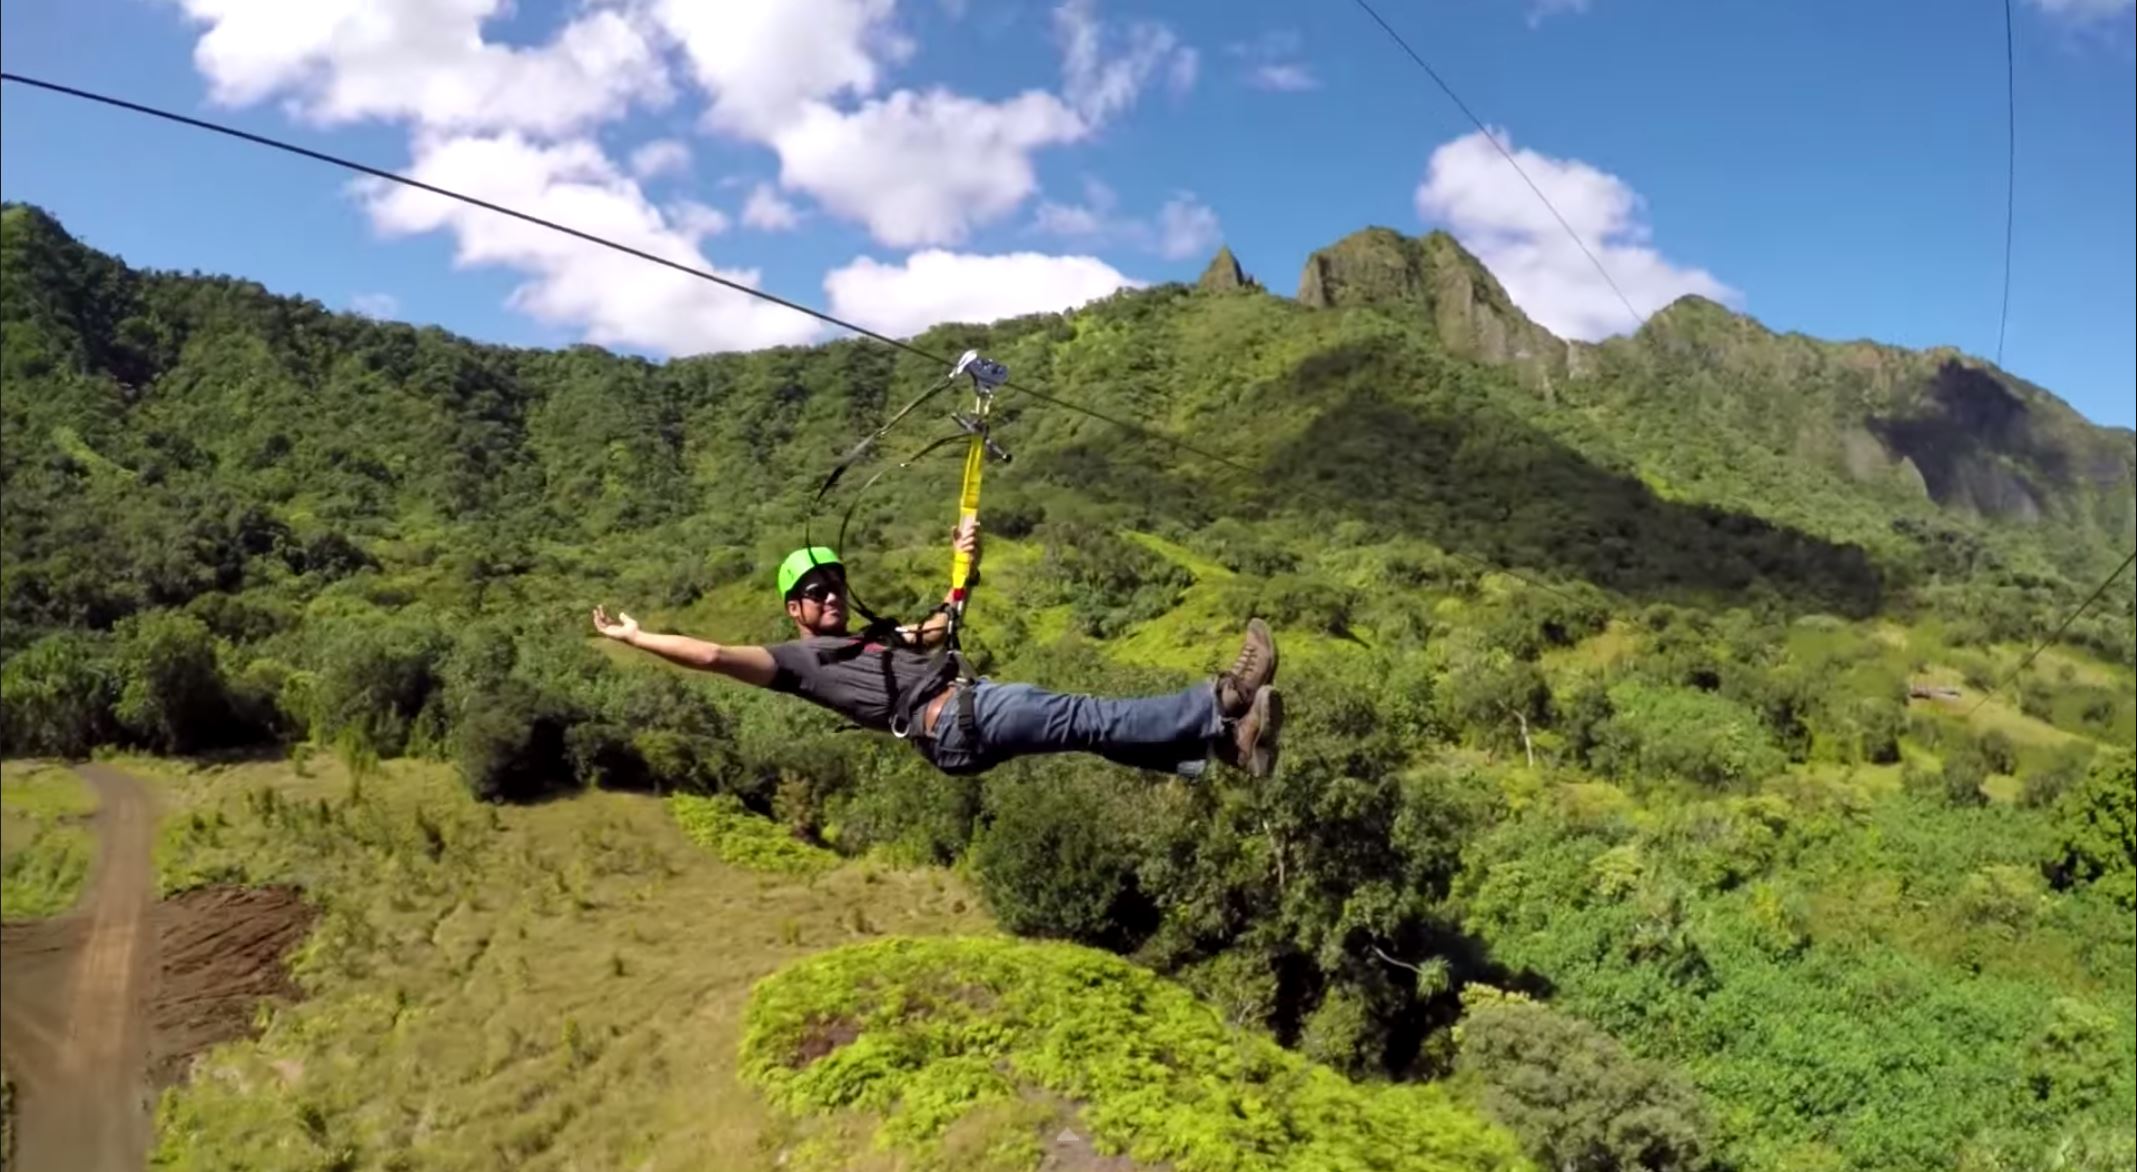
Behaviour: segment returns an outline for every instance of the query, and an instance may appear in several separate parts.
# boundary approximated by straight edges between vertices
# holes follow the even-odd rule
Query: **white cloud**
[[[1046,201],[1037,206],[1033,222],[1033,229],[1045,234],[1069,237],[1096,237],[1107,233],[1108,225],[1102,213],[1090,206],[1057,203]]]
[[[669,173],[682,171],[690,165],[692,156],[688,145],[677,139],[661,139],[644,143],[630,154],[630,167],[633,174],[641,180],[649,180]]]
[[[713,129],[773,148],[781,160],[781,186],[807,194],[835,215],[864,223],[878,242],[899,247],[957,244],[974,229],[1011,211],[1037,189],[1032,154],[1043,147],[1081,140],[1092,127],[1057,94],[1034,90],[998,102],[970,98],[939,87],[920,92],[905,88],[875,97],[886,64],[908,58],[915,46],[890,26],[890,0],[788,0],[774,5],[751,0],[658,0],[655,12],[692,62],[693,75],[714,99],[708,123]],[[850,110],[836,103],[857,100]]]
[[[1631,329],[1635,324],[1593,264],[1480,131],[1444,143],[1432,153],[1426,177],[1414,193],[1420,217],[1443,224],[1492,271],[1511,297],[1530,317],[1560,336],[1592,340]],[[1675,267],[1650,245],[1642,198],[1624,182],[1581,161],[1554,159],[1526,149],[1514,149],[1504,131],[1494,131],[1640,312],[1648,315],[1680,296],[1694,293],[1730,305],[1740,304],[1742,295],[1701,269]]]
[[[2112,19],[2137,7],[2137,0],[2027,0],[2034,6],[2048,15],[2082,25],[2094,24]]]
[[[1185,93],[1191,90],[1199,77],[1200,55],[1198,50],[1190,46],[1175,49],[1167,73],[1167,83],[1170,90],[1176,95]]]
[[[1590,0],[1536,0],[1530,5],[1526,21],[1531,28],[1538,27],[1545,20],[1552,16],[1569,13],[1578,15],[1586,12],[1590,6]]]
[[[1309,67],[1299,63],[1275,63],[1257,66],[1249,75],[1249,82],[1257,88],[1279,92],[1302,92],[1318,88],[1319,82]]]
[[[707,122],[716,128],[761,139],[795,119],[807,104],[849,92],[863,97],[873,92],[881,76],[878,56],[896,62],[910,56],[914,45],[889,27],[895,0],[653,0],[652,11],[659,24],[682,46],[699,84],[714,98]]]
[[[502,265],[531,274],[507,303],[541,321],[584,326],[589,342],[633,346],[673,354],[810,342],[821,336],[821,325],[806,316],[706,281],[543,228],[413,189],[367,178],[354,185],[377,230],[391,236],[449,229],[457,235],[456,266]],[[490,137],[432,137],[418,142],[412,177],[551,219],[755,288],[759,272],[712,269],[694,246],[707,222],[671,223],[592,143],[582,140],[545,145],[510,132]],[[684,210],[684,221],[703,215]]]
[[[1217,214],[1191,192],[1178,192],[1162,206],[1152,219],[1114,215],[1118,199],[1111,189],[1094,178],[1085,178],[1085,203],[1071,204],[1046,201],[1037,206],[1031,226],[1033,232],[1096,243],[1119,242],[1174,260],[1209,252],[1221,241],[1221,229]]]
[[[356,293],[349,301],[351,311],[361,316],[379,320],[396,318],[401,310],[398,299],[389,292]]]
[[[181,0],[190,16],[208,25],[194,56],[218,100],[242,105],[286,93],[292,114],[329,125],[367,119],[410,123],[414,133],[412,177],[559,222],[754,287],[756,270],[727,271],[708,264],[697,244],[729,227],[726,213],[694,201],[677,202],[664,214],[583,132],[621,117],[634,101],[663,102],[672,96],[653,27],[638,8],[596,7],[584,12],[539,48],[515,48],[483,41],[482,24],[505,11],[504,0],[320,0],[290,5],[267,0]],[[720,286],[530,224],[381,181],[365,180],[355,188],[376,229],[387,236],[444,230],[455,234],[457,265],[501,265],[527,275],[507,304],[544,322],[580,326],[595,344],[634,346],[672,354],[813,341],[823,330],[813,319]],[[664,173],[688,160],[682,143],[648,143],[633,154],[632,168],[642,176]]]
[[[770,184],[760,182],[753,187],[743,207],[742,221],[746,226],[761,231],[771,232],[792,230],[799,225],[801,214],[797,207],[777,194]]]
[[[668,210],[669,217],[673,220],[678,234],[693,244],[705,237],[724,234],[732,224],[726,212],[694,200],[684,199],[676,202]]]
[[[984,102],[938,89],[922,94],[902,90],[845,114],[823,103],[809,103],[799,119],[778,133],[772,141],[782,160],[782,184],[806,191],[832,212],[865,223],[878,242],[899,247],[959,243],[976,227],[1010,212],[1038,187],[1031,154],[1038,147],[1082,138],[1086,125],[1053,94],[1033,91],[1000,103]]]
[[[1200,60],[1194,49],[1182,46],[1173,30],[1158,22],[1136,21],[1127,26],[1123,45],[1108,46],[1109,30],[1097,16],[1095,0],[1065,0],[1054,11],[1056,34],[1063,51],[1064,92],[1070,106],[1087,121],[1098,125],[1131,107],[1144,88],[1162,71],[1176,93],[1193,86]]]
[[[1064,204],[1051,201],[1041,201],[1035,212],[1032,229],[1041,233],[1069,237],[1100,237],[1118,231],[1122,225],[1111,218],[1117,203],[1117,195],[1109,186],[1094,177],[1084,178],[1084,204]]]
[[[736,217],[761,231],[790,230],[800,222],[799,195],[900,249],[957,246],[979,227],[1012,214],[1037,192],[1036,153],[1084,140],[1155,87],[1192,88],[1201,58],[1169,28],[1153,21],[1102,22],[1092,0],[1062,0],[1055,14],[1063,50],[1060,92],[1038,89],[991,101],[937,87],[891,87],[889,78],[918,48],[894,23],[895,0],[580,0],[547,38],[486,39],[485,27],[512,14],[513,0],[176,0],[201,30],[194,57],[216,100],[237,106],[279,100],[290,116],[329,126],[372,120],[409,128],[414,162],[407,174],[707,269],[698,245],[731,229],[730,213],[690,200],[655,206],[640,184],[688,167],[689,146],[667,138],[609,157],[592,137],[633,111],[671,103],[677,79],[704,92],[703,129],[773,151],[780,161],[777,184],[757,183]],[[415,192],[369,183],[359,186],[362,206],[380,233],[452,232],[458,264],[506,266],[524,275],[509,304],[544,321],[583,326],[588,341],[677,353],[806,341],[822,332],[808,317],[546,230]],[[978,258],[928,251],[895,270],[849,266],[835,275],[851,297],[892,281],[920,294],[943,264],[998,263],[1035,276],[1037,291],[997,290],[974,307],[954,297],[940,303],[961,313],[1035,296],[1049,307],[1086,288],[1117,287],[1127,279],[1089,258]],[[1152,248],[1204,230],[1193,205],[1144,230]],[[756,271],[719,272],[753,286]]]
[[[1160,254],[1169,259],[1179,259],[1208,252],[1214,249],[1221,239],[1219,221],[1214,211],[1194,198],[1191,194],[1183,194],[1168,201],[1159,211],[1157,248]]]
[[[480,27],[506,7],[501,0],[179,0],[190,19],[208,26],[195,47],[194,59],[217,102],[238,107],[286,93],[292,114],[324,125],[344,124],[370,118],[406,120],[441,129],[472,131],[510,129],[560,136],[621,115],[633,102],[663,103],[672,97],[665,70],[639,19],[625,12],[599,8],[575,18],[545,45],[522,49],[483,41]]]
[[[1298,59],[1301,49],[1301,38],[1293,30],[1276,30],[1264,34],[1253,41],[1236,43],[1226,47],[1227,54],[1241,61],[1246,82],[1252,87],[1279,92],[1301,92],[1318,88],[1320,81],[1309,65]]]
[[[941,322],[983,323],[1026,314],[1071,309],[1124,288],[1142,285],[1094,257],[1030,254],[978,255],[931,250],[911,254],[902,265],[890,265],[865,256],[828,274],[824,283],[834,314],[894,336],[911,336]]]

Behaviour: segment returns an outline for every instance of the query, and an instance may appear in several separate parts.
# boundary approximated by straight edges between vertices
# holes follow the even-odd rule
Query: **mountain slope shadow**
[[[1658,601],[1716,603],[1768,601],[1794,611],[1819,610],[1859,617],[1876,612],[1883,597],[1880,576],[1864,550],[1721,508],[1665,501],[1635,477],[1606,469],[1465,385],[1465,373],[1450,367],[1421,367],[1383,342],[1319,355],[1292,372],[1293,402],[1326,399],[1333,385],[1338,398],[1266,457],[1268,503],[1321,511],[1337,501],[1359,520],[1508,568],[1581,578],[1626,595]],[[1380,389],[1401,386],[1401,399]]]

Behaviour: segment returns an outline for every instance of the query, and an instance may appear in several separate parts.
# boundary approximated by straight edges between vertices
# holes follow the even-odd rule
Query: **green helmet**
[[[828,547],[819,546],[795,550],[780,565],[777,576],[777,582],[782,602],[788,597],[796,583],[813,569],[825,566],[844,568],[836,552]]]

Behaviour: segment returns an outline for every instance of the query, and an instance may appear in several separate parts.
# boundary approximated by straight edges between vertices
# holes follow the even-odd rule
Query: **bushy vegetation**
[[[1498,826],[1480,842],[1462,887],[1471,928],[1492,940],[1502,961],[1547,978],[1558,1006],[1601,1027],[1639,1053],[1684,1069],[1715,1104],[1721,1148],[1749,1167],[1924,1168],[1996,1157],[2030,1165],[2075,1138],[2129,1131],[2137,1092],[2137,1019],[2124,1005],[2137,989],[2137,961],[2124,913],[2103,892],[2051,899],[2039,863],[2055,833],[2049,818],[2008,809],[1990,811],[1902,795],[1872,802],[1853,788],[1798,790],[1655,809],[1553,805]],[[2047,1046],[2083,1045],[2086,1089],[2029,1081],[2023,1074]],[[2071,1015],[2091,1023],[2082,1043],[2057,1043]]]
[[[1278,625],[1291,715],[1281,771],[1258,785],[1222,769],[1189,784],[1068,757],[1012,763],[981,778],[941,778],[904,745],[846,731],[813,707],[679,671],[591,635],[592,604],[728,643],[783,638],[769,571],[798,540],[813,475],[939,370],[863,342],[648,363],[593,351],[522,352],[337,314],[233,280],[135,272],[72,241],[32,209],[8,208],[0,273],[0,752],[75,756],[103,747],[195,755],[266,750],[345,789],[225,800],[187,813],[167,882],[248,879],[361,856],[378,896],[485,916],[461,851],[559,795],[629,789],[661,796],[716,852],[819,870],[831,853],[964,868],[1006,928],[1119,953],[1330,1071],[1427,1088],[1468,1080],[1539,1160],[1628,1160],[1743,1169],[2028,1167],[2051,1149],[2112,1168],[2131,1125],[2130,772],[2111,763],[2137,730],[2130,592],[2113,590],[2001,696],[1974,705],[2085,594],[2131,538],[2125,504],[2042,473],[2035,525],[1976,517],[1984,468],[2100,446],[2030,389],[2000,391],[1938,359],[1767,337],[1689,305],[1541,391],[1526,372],[1462,359],[1410,305],[1313,310],[1256,292],[1127,291],[1077,313],[931,331],[928,349],[980,348],[1059,397],[1197,437],[1253,474],[1012,394],[997,409],[1018,461],[989,485],[987,555],[968,640],[981,671],[1061,689],[1131,694],[1179,688],[1227,662],[1249,613]],[[939,597],[955,465],[925,461],[880,482],[857,512],[846,552],[866,598],[907,614]],[[2037,411],[2025,452],[1997,454],[1955,422],[1955,405],[2007,393]],[[1909,449],[1966,448],[1937,466],[1837,468],[1869,410]],[[370,1001],[287,1043],[325,1066],[331,1039],[391,1025],[392,987],[363,984]],[[403,769],[459,782],[429,813],[378,814],[371,786]],[[530,925],[581,896],[562,854],[519,868]],[[406,1138],[365,1108],[353,1073],[322,1116],[368,1145]],[[355,973],[380,932],[328,914],[320,930]],[[265,1109],[201,1088],[188,1128]],[[611,857],[613,887],[674,880]],[[1522,991],[1537,1002],[1471,1007],[1465,989]],[[1598,1109],[1647,1121],[1615,1132],[1580,1122]],[[505,1070],[520,1044],[482,1039]]]
[[[832,852],[798,841],[772,821],[749,813],[739,801],[728,795],[701,797],[680,794],[671,796],[666,802],[679,827],[690,839],[730,864],[750,870],[803,874],[818,872],[838,864],[839,858]]]
[[[2059,842],[2050,866],[2059,885],[2090,884],[2103,896],[2128,909],[2137,910],[2137,769],[2131,753],[2125,752],[2100,760],[2083,784],[2062,795],[2057,811],[2056,829]]]
[[[290,959],[302,997],[264,1007],[257,1038],[221,1044],[158,1103],[154,1166],[188,1171],[391,1166],[412,1169],[619,1167],[667,1170],[772,1167],[778,1148],[798,1141],[735,1076],[743,1005],[752,984],[806,954],[874,935],[986,931],[978,901],[949,874],[847,868],[809,880],[732,870],[686,839],[658,801],[609,793],[519,807],[477,803],[445,765],[391,761],[358,778],[333,761],[196,767],[122,756],[115,764],[155,780],[168,809],[157,847],[158,880],[165,892],[208,882],[298,884],[319,913],[312,934]],[[866,1144],[833,1145],[833,1166],[854,1167]]]
[[[923,1150],[976,1106],[1046,1092],[1079,1103],[1100,1149],[1190,1172],[1254,1169],[1516,1169],[1524,1166],[1512,1139],[1433,1086],[1361,1087],[1252,1033],[1238,1032],[1191,995],[1112,955],[1078,946],[983,939],[890,939],[833,951],[785,969],[754,991],[743,1049],[743,1075],[791,1112],[857,1109],[881,1116],[884,1143]]]
[[[0,912],[6,919],[39,918],[67,911],[79,897],[93,857],[94,845],[86,823],[98,806],[93,794],[81,779],[67,770],[8,762],[0,765],[0,865],[4,865],[4,877],[0,877]]]
[[[1466,1013],[1458,1029],[1461,1072],[1481,1085],[1487,1111],[1513,1129],[1539,1167],[1567,1169],[1645,1169],[1654,1172],[1685,1172],[1713,1167],[1704,1108],[1696,1093],[1661,1064],[1639,1059],[1597,1028],[1519,995],[1504,995],[1478,984],[1465,992]]]

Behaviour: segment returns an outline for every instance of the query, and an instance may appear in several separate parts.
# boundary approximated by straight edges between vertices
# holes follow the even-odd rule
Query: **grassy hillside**
[[[95,847],[86,823],[96,808],[96,799],[82,780],[71,772],[42,764],[9,761],[0,766],[0,861],[4,861],[4,878],[0,878],[0,905],[6,919],[35,918],[62,913],[75,904],[87,876]]]
[[[1367,1091],[1227,1024],[1181,989],[1094,949],[1021,945],[996,936],[965,885],[945,872],[832,860],[827,867],[731,866],[696,847],[653,799],[596,793],[525,810],[481,807],[441,769],[395,766],[353,777],[333,764],[298,772],[284,763],[202,768],[134,757],[121,763],[160,778],[175,808],[158,845],[158,876],[166,892],[205,882],[300,883],[323,919],[293,965],[306,1000],[272,1012],[260,1037],[213,1050],[158,1110],[158,1167],[227,1169],[294,1166],[723,1168],[949,1166],[1030,1167],[1067,1125],[1092,1144],[1190,1168],[1298,1167],[1338,1159],[1347,1167],[1513,1170],[1524,1166],[1513,1139],[1437,1088]],[[988,1066],[1000,1063],[1029,1083],[995,1079]]]
[[[1697,297],[1686,297],[1657,313],[1635,334],[1596,345],[1562,342],[1528,320],[1485,268],[1443,232],[1414,239],[1377,227],[1350,236],[1309,258],[1300,286],[1300,302],[1321,307],[1371,308],[1427,325],[1448,353],[1510,371],[1528,392],[1527,415],[1540,427],[1585,452],[1619,455],[1658,495],[1714,504],[1877,548],[1895,531],[1916,542],[1978,541],[1979,528],[1946,529],[1953,518],[1997,520],[1998,557],[2022,556],[2079,577],[2099,577],[2129,548],[2137,518],[2137,450],[2128,429],[2093,426],[2051,393],[1953,350],[1910,351],[1867,341],[1832,342],[1771,332],[1754,320]],[[1932,572],[1970,576],[1985,566],[1948,561],[1949,549]]]
[[[1977,703],[2115,562],[2129,537],[2111,434],[1976,363],[1775,336],[1690,303],[1640,334],[1538,370],[1492,348],[1523,333],[1450,242],[1385,242],[1385,272],[1326,267],[1317,305],[1225,282],[1127,292],[1078,313],[931,331],[930,349],[980,348],[1056,396],[1196,439],[1247,472],[1012,392],[996,411],[1015,463],[988,478],[986,567],[968,642],[986,673],[1119,695],[1177,688],[1229,660],[1249,614],[1277,628],[1291,718],[1281,771],[1261,785],[1222,771],[1195,785],[1060,757],[955,780],[813,708],[672,668],[593,636],[593,604],[730,643],[783,637],[769,580],[828,464],[940,371],[859,342],[651,364],[591,350],[517,351],[355,318],[228,279],[135,272],[70,240],[33,208],[6,210],[0,397],[0,709],[7,753],[261,751],[280,763],[184,783],[204,801],[164,848],[169,880],[302,878],[329,906],[306,960],[311,1002],[165,1105],[168,1150],[206,1164],[247,1146],[333,1159],[453,1133],[442,1164],[593,1150],[627,1161],[770,1142],[835,1160],[926,1118],[932,1161],[1033,1163],[1021,1136],[1060,1116],[1058,1069],[981,1076],[972,1037],[1043,1046],[1056,1027],[1006,1002],[882,1027],[824,1072],[917,1046],[925,1053],[868,1085],[919,1088],[912,1103],[786,1095],[815,1113],[722,1136],[708,1119],[769,1120],[761,1094],[704,1065],[739,1053],[742,988],[815,950],[884,932],[928,936],[976,922],[1121,958],[1074,960],[1110,991],[1185,987],[1198,1002],[1150,993],[1153,1032],[1214,1017],[1249,1033],[1257,1071],[1331,1070],[1391,1092],[1297,1076],[1397,1134],[1475,1102],[1540,1166],[1925,1169],[2131,1166],[2137,1024],[2130,749],[2137,721],[2130,583],[2121,583],[2003,695]],[[939,596],[956,467],[949,457],[886,478],[861,505],[845,549],[871,602],[908,613]],[[1005,939],[979,952],[929,951],[866,995],[890,999],[1035,962]],[[1109,1131],[1101,1095],[1087,1126],[1155,1159],[1247,1146],[1166,1125]],[[1224,1108],[1316,1136],[1321,1090]],[[790,969],[792,986],[847,998],[857,952]],[[1233,1078],[1200,1049],[1147,1076],[1153,1089]],[[945,425],[927,413],[886,446],[893,461]],[[292,1099],[290,1063],[322,1080]],[[778,866],[754,879],[714,859]]]
[[[306,1000],[276,1013],[260,1038],[214,1050],[159,1109],[157,1166],[207,1169],[312,1166],[733,1168],[769,1167],[785,1132],[763,1102],[735,1076],[750,984],[809,952],[876,935],[987,931],[978,902],[951,875],[855,865],[812,879],[734,869],[691,844],[653,799],[604,793],[523,809],[479,805],[444,768],[393,764],[355,781],[334,762],[193,768],[125,758],[120,763],[160,774],[174,806],[158,846],[158,877],[167,891],[203,882],[300,883],[320,908],[322,921],[293,964]]]

